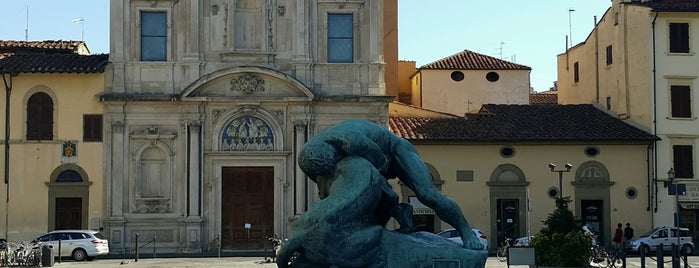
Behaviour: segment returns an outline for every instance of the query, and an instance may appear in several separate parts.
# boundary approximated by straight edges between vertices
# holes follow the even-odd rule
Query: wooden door
[[[274,171],[273,167],[222,167],[222,220],[221,218],[222,248],[235,250],[264,249],[265,237],[274,232],[273,225],[274,202],[273,183]]]
[[[55,201],[55,230],[76,229],[82,229],[82,198],[78,197],[58,197]]]

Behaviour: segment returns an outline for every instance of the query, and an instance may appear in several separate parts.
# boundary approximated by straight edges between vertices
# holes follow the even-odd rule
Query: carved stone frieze
[[[243,74],[231,80],[231,90],[236,92],[240,92],[246,94],[251,94],[260,91],[265,91],[265,82],[262,78],[252,74]]]
[[[170,205],[170,199],[136,199],[135,201],[136,211],[133,213],[147,214],[168,213],[172,212]]]

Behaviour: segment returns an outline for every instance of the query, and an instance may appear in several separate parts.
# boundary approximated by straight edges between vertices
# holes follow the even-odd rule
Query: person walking
[[[626,226],[624,229],[624,237],[625,241],[623,242],[627,243],[634,238],[634,230],[631,226],[627,221]]]
[[[622,225],[621,223],[618,223],[617,226],[613,240],[613,244],[614,248],[619,249],[621,246],[623,234]]]

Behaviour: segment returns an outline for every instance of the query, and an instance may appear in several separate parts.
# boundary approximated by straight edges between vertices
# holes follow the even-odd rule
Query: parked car
[[[463,246],[463,242],[457,231],[453,228],[449,229],[446,229],[436,234],[440,236],[457,243]],[[484,250],[487,250],[488,248],[487,236],[482,233],[479,229],[472,229],[474,233],[479,239],[480,241],[483,246]]]
[[[520,237],[513,240],[512,246],[517,247],[525,247],[529,246],[530,241],[533,236],[527,236],[525,237]]]
[[[514,240],[512,246],[519,247],[528,247],[531,240],[533,236],[528,236],[524,237],[520,237]],[[597,244],[597,235],[589,228],[591,227],[584,225],[586,226],[582,226],[582,229],[583,233],[591,238],[591,243],[593,246]]]
[[[59,241],[60,239],[60,256],[65,257],[69,256],[76,261],[89,260],[93,260],[96,256],[107,255],[109,252],[108,241],[100,232],[92,230],[56,230],[37,237],[33,242],[42,242],[52,247],[54,257],[58,257]]]
[[[672,247],[672,244],[678,244],[678,239],[682,251],[688,255],[692,253],[694,249],[693,241],[688,228],[679,228],[679,238],[678,235],[678,227],[669,227],[665,226],[663,227],[657,227],[636,239],[629,241],[626,245],[627,250],[635,252],[642,252],[646,255],[653,251],[656,251],[658,245],[663,244],[663,251],[671,251]]]

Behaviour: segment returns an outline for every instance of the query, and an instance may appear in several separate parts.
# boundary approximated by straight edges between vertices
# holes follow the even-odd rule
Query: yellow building
[[[653,177],[652,198],[653,226],[672,226],[676,224],[673,216],[679,215],[680,225],[691,229],[696,234],[699,229],[699,198],[699,183],[696,175],[699,138],[699,126],[697,122],[699,78],[699,57],[696,53],[699,47],[699,13],[696,1],[688,0],[633,1],[629,0],[613,0],[611,6],[583,42],[574,46],[558,56],[559,104],[597,103],[621,119],[630,121],[643,127],[661,139],[652,146],[653,150],[649,156],[650,168]]]
[[[542,223],[555,208],[554,199],[559,194],[572,197],[570,207],[574,214],[597,233],[602,243],[608,244],[616,224],[630,222],[640,233],[651,228],[651,213],[647,209],[652,205],[647,160],[648,147],[655,139],[651,134],[621,121],[592,105],[483,105],[479,111],[462,117],[420,109],[393,102],[390,106],[390,130],[413,144],[432,173],[435,187],[458,203],[472,227],[480,230],[488,236],[490,248],[499,246],[504,236],[517,237],[535,234],[543,227]],[[433,212],[417,203],[409,189],[394,182],[394,188],[401,193],[402,202],[411,202],[415,208],[415,226],[424,231],[436,232],[450,227],[435,217]],[[557,165],[553,169],[549,167],[549,162]],[[566,163],[572,164],[572,168],[566,169]]]
[[[2,136],[3,149],[2,166],[5,182],[1,187],[4,204],[0,205],[0,230],[5,233],[0,236],[11,241],[30,240],[41,234],[54,229],[99,229],[102,225],[102,158],[102,104],[98,102],[96,95],[104,90],[105,84],[104,69],[108,61],[108,55],[83,55],[89,52],[83,42],[61,41],[30,42],[18,41],[0,41],[0,49],[6,56],[0,60],[0,70],[3,80],[2,85],[5,93],[0,97],[3,113],[1,128],[9,131],[9,140]]]
[[[528,104],[530,89],[530,67],[510,62],[467,50],[460,52],[422,66],[412,72],[409,78],[411,91],[402,94],[405,95],[410,94],[409,102],[404,102],[424,108],[455,114],[461,114],[478,111],[481,105],[493,103],[500,104]],[[398,65],[402,68],[410,68],[410,62],[405,62]]]

